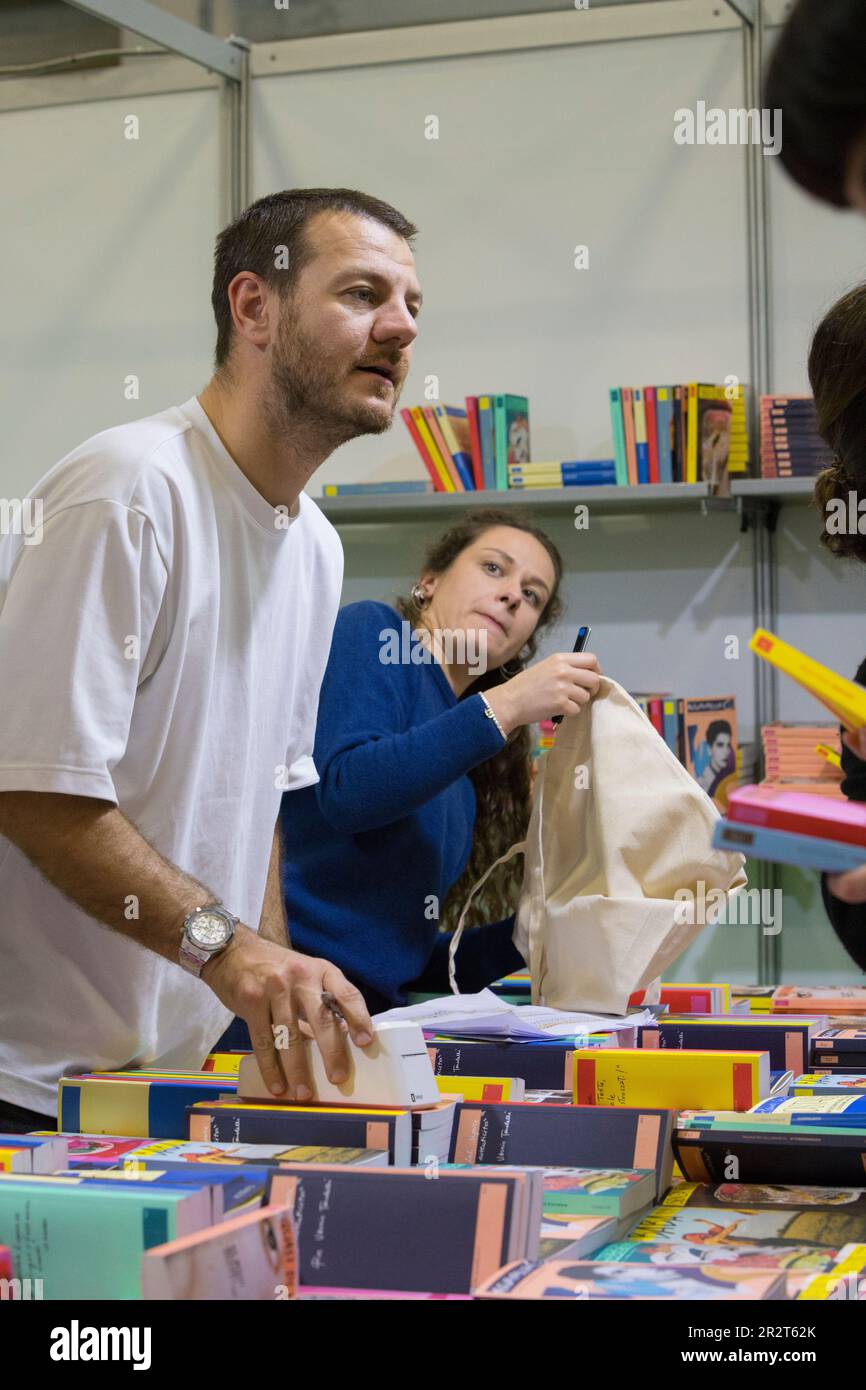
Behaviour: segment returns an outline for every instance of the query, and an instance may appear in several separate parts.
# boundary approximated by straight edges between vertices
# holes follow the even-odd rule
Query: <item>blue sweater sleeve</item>
[[[479,695],[459,702],[423,722],[413,725],[419,678],[436,679],[431,668],[382,661],[387,632],[394,630],[396,614],[384,604],[362,602],[344,607],[337,619],[329,661],[321,691],[314,756],[319,782],[316,793],[322,813],[335,830],[352,834],[377,829],[408,816],[503,746],[502,737]]]

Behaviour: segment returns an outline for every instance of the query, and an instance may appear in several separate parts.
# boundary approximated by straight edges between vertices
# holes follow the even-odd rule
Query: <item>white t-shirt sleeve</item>
[[[0,790],[50,791],[117,801],[112,771],[126,749],[133,706],[143,666],[151,670],[159,654],[151,650],[168,575],[151,522],[140,511],[106,498],[69,506],[45,520],[40,544],[20,544],[0,611],[0,741]]]

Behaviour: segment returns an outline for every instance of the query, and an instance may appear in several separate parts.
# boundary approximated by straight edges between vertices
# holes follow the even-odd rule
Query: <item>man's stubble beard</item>
[[[387,416],[360,403],[342,405],[338,398],[339,387],[350,380],[345,362],[338,363],[302,329],[297,315],[287,312],[274,348],[270,381],[263,404],[276,434],[310,432],[311,437],[327,441],[332,449],[359,435],[383,433],[392,426],[399,391],[395,388],[390,412]]]

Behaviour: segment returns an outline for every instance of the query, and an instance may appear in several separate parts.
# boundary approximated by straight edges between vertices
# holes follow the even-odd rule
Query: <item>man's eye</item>
[[[374,292],[368,288],[360,288],[355,290],[350,291],[350,293],[356,296],[369,296],[371,300],[374,296]]]

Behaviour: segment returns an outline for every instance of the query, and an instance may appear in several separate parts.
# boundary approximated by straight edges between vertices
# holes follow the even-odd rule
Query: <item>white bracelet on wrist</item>
[[[502,726],[488,700],[486,696],[483,692],[479,692],[481,698],[485,707],[485,715],[493,721],[501,736],[504,742],[507,742],[507,736]]]

